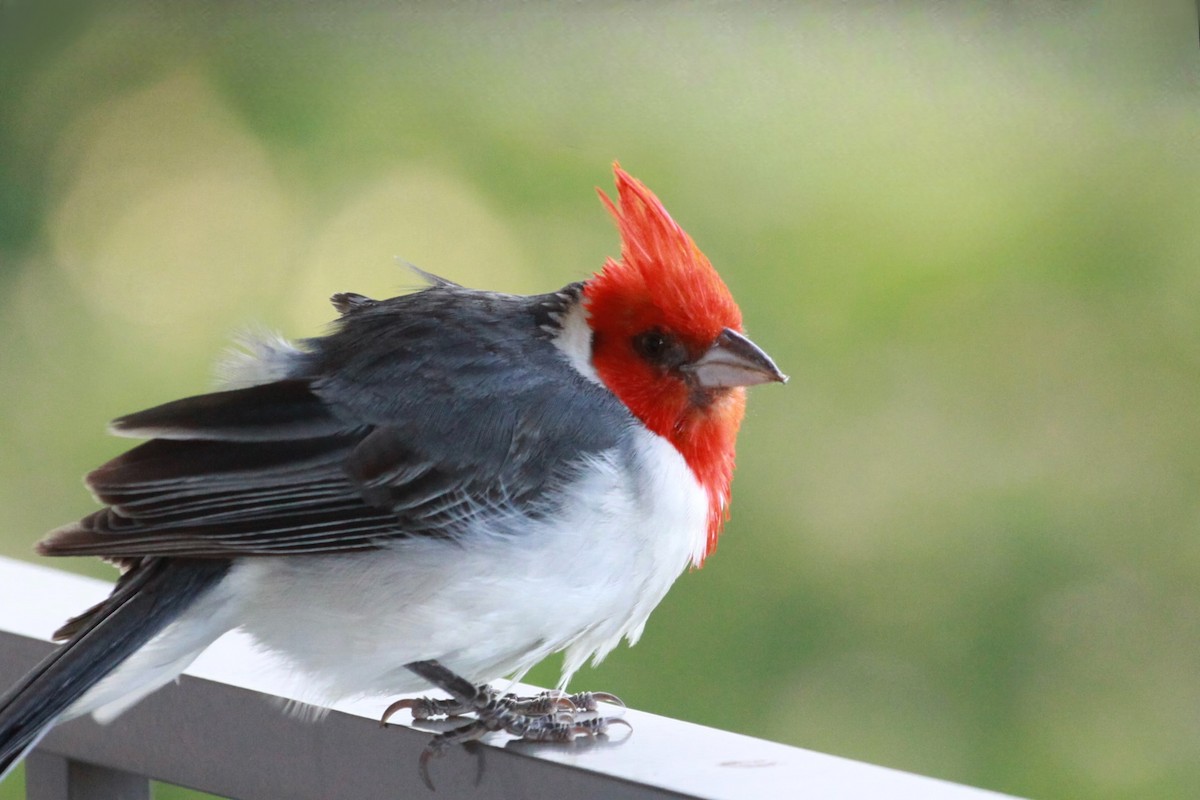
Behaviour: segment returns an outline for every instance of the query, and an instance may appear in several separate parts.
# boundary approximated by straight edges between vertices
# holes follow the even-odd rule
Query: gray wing
[[[351,304],[333,334],[309,342],[290,379],[184,399],[119,419],[113,424],[117,432],[155,437],[90,473],[87,484],[107,507],[51,534],[39,547],[44,554],[128,557],[155,555],[214,557],[293,554],[372,549],[398,538],[417,536],[456,537],[480,509],[510,508],[534,516],[550,511],[548,491],[582,457],[620,445],[633,419],[611,393],[583,378],[562,359],[550,340],[557,315],[579,296],[571,287],[558,294],[526,298],[471,291],[450,285],[439,285],[411,296]]]

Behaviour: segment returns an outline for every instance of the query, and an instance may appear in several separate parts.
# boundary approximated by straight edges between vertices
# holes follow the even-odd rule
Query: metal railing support
[[[150,800],[150,781],[146,777],[73,760],[66,757],[39,749],[31,753],[25,761],[26,791],[27,800]]]

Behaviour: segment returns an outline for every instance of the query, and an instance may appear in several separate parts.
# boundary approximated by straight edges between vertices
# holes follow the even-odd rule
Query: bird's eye
[[[640,354],[653,360],[662,354],[667,345],[667,340],[665,335],[661,331],[655,330],[651,330],[638,335],[634,339],[634,347]]]
[[[655,328],[640,333],[633,337],[632,344],[635,351],[648,362],[660,366],[669,368],[677,366],[686,359],[686,350],[676,338],[659,329]]]

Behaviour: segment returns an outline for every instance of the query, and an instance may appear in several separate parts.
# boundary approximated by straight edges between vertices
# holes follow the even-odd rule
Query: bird
[[[210,643],[237,628],[306,677],[314,695],[326,699],[443,690],[450,698],[404,698],[386,709],[383,720],[405,707],[417,718],[465,717],[465,724],[434,736],[421,761],[498,729],[537,742],[604,733],[617,718],[593,713],[612,694],[563,692],[578,667],[598,662],[625,638],[632,645],[677,577],[712,554],[729,513],[736,441],[749,386],[788,380],[768,355],[745,335],[741,311],[716,269],[650,190],[614,162],[616,201],[597,190],[620,232],[620,253],[588,278],[543,295],[517,295],[472,289],[419,270],[427,285],[415,292],[380,300],[345,291],[330,298],[339,315],[326,335],[292,342],[276,337],[254,342],[234,361],[226,387],[117,418],[109,427],[115,435],[147,439],[88,474],[86,484],[103,508],[49,533],[35,548],[43,556],[99,556],[122,571],[109,597],[66,622],[54,635],[62,644],[0,698],[0,778],[55,725],[84,714],[106,723],[179,675]],[[529,698],[514,697],[491,686],[561,651],[564,662],[559,689]]]

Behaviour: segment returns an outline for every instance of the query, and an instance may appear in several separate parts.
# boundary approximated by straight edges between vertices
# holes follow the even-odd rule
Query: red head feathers
[[[674,444],[710,497],[708,552],[712,552],[729,505],[736,435],[744,412],[745,393],[741,385],[782,378],[769,359],[741,335],[742,317],[733,297],[709,261],[645,186],[614,165],[619,206],[600,193],[618,226],[622,241],[621,260],[611,260],[585,285],[584,298],[593,334],[592,363],[604,384],[651,430]],[[744,377],[716,369],[717,364],[735,364],[732,350],[742,350],[743,344],[756,351],[773,372],[766,378]],[[755,361],[754,374],[765,374],[766,366]]]
[[[685,331],[710,343],[724,327],[741,331],[741,313],[728,289],[707,258],[688,235],[669,215],[661,203],[650,190],[615,164],[619,208],[599,189],[600,197],[616,221],[622,241],[621,261],[608,260],[603,269],[589,284],[603,284],[611,288],[611,296],[622,295],[627,298],[640,295],[662,313],[664,322],[681,331]],[[601,312],[593,302],[588,305],[593,315]]]

